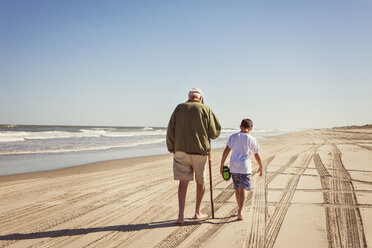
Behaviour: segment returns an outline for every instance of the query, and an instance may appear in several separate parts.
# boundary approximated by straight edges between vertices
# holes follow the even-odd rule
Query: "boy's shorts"
[[[184,152],[178,151],[174,155],[173,167],[174,179],[177,180],[183,180],[192,181],[194,178],[194,171],[195,173],[196,180],[198,184],[203,184],[205,175],[205,165],[207,161],[208,156],[193,154],[188,154]]]
[[[244,174],[232,173],[232,177],[234,185],[234,189],[241,188],[248,190],[252,189],[251,188],[251,174]]]

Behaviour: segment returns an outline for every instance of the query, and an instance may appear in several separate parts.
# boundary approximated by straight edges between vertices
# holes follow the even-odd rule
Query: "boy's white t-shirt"
[[[240,132],[230,136],[227,145],[232,151],[230,162],[230,173],[251,174],[252,172],[251,153],[256,154],[260,149],[259,145],[257,141],[254,137],[247,133]]]

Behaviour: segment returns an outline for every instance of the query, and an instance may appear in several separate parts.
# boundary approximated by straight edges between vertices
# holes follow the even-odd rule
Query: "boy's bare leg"
[[[184,180],[180,180],[179,184],[178,193],[179,208],[179,212],[178,219],[176,223],[179,224],[183,224],[184,222],[184,213],[186,197],[187,190],[189,182],[189,181]]]
[[[235,194],[238,206],[242,205],[240,203],[240,188],[236,188],[238,189],[235,189]]]
[[[203,184],[196,183],[197,190],[196,195],[196,203],[195,214],[194,218],[197,219],[204,219],[208,217],[208,215],[201,213],[200,208],[201,208],[201,204],[205,191],[205,186],[204,182]]]
[[[237,190],[237,194],[238,194],[237,198],[239,198],[238,205],[239,208],[238,213],[238,218],[236,219],[240,220],[243,220],[242,211],[244,207],[244,204],[246,200],[246,194],[245,189],[241,188],[238,188]]]

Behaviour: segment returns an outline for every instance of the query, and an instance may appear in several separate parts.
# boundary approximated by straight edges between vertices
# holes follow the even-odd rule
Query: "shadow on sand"
[[[38,232],[30,233],[16,233],[5,235],[0,236],[0,240],[25,240],[29,239],[50,238],[60,237],[67,236],[74,236],[87,234],[91,233],[102,232],[114,231],[123,232],[132,232],[149,229],[165,228],[170,227],[179,227],[195,225],[199,225],[203,223],[216,224],[224,224],[235,221],[220,221],[231,217],[224,218],[215,218],[221,220],[216,223],[206,220],[203,221],[190,219],[183,224],[182,225],[176,224],[175,220],[162,221],[158,222],[154,222],[139,224],[117,225],[113,226],[99,227],[86,228],[72,229],[63,229],[59,230]]]

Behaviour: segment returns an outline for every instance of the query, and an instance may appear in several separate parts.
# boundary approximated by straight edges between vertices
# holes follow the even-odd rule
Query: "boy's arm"
[[[255,153],[257,154],[254,154],[256,160],[259,166],[259,168],[257,172],[257,174],[258,172],[261,177],[263,173],[262,168],[262,163],[261,158],[259,154],[260,153]]]
[[[225,150],[223,152],[222,156],[220,170],[220,172],[223,176],[223,167],[227,157],[228,157],[228,155],[231,149],[227,146],[226,146]]]

